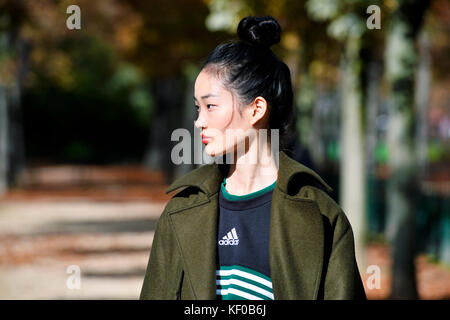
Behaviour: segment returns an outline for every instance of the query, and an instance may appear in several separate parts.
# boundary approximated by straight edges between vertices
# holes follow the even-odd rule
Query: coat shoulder
[[[338,203],[326,192],[322,189],[318,187],[310,185],[307,185],[302,188],[301,193],[303,197],[308,198],[314,201],[317,205],[321,214],[328,220],[332,227],[338,223],[343,224],[345,228],[350,226],[349,221],[345,213]]]
[[[202,186],[202,182],[216,171],[217,165],[215,164],[207,164],[194,169],[190,171],[178,178],[170,184],[170,186],[166,189],[165,193],[167,194],[179,188],[187,186],[201,188]]]
[[[206,200],[208,196],[212,194],[213,192],[211,185],[205,182],[210,176],[216,174],[217,165],[209,164],[197,168],[185,174],[174,181],[166,190],[166,194],[176,190],[177,192],[173,194],[166,205],[165,211],[169,214],[181,209],[196,205],[198,202],[202,202]]]
[[[198,188],[192,186],[188,186],[180,190],[173,195],[172,196],[167,203],[161,216],[166,215],[166,216],[173,213],[178,211],[181,209],[189,207],[196,204],[199,200],[200,193]]]

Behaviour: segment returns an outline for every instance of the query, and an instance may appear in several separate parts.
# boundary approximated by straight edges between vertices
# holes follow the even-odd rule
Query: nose
[[[194,121],[194,125],[199,129],[202,130],[206,125],[206,123],[199,113],[198,119]]]

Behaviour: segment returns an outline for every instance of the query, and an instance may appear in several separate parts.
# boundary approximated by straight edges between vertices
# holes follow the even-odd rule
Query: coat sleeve
[[[366,296],[361,278],[356,261],[355,254],[354,238],[351,226],[344,213],[338,215],[334,228],[331,252],[329,257],[324,286],[324,299],[366,300]]]
[[[166,266],[168,258],[167,255],[167,249],[165,243],[166,242],[165,238],[168,232],[167,219],[163,212],[157,224],[154,236],[149,259],[140,296],[140,300],[159,300],[168,299],[167,292],[167,270]]]

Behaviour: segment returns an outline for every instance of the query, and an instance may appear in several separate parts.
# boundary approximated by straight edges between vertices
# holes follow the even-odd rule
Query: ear
[[[249,108],[251,112],[250,117],[250,122],[253,126],[254,125],[259,121],[265,117],[268,112],[268,106],[267,102],[264,97],[259,96],[254,99],[254,100],[251,105],[251,108]]]

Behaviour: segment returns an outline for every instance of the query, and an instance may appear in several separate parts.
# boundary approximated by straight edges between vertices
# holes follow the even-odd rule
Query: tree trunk
[[[368,203],[367,208],[367,226],[371,224],[371,230],[378,234],[383,228],[377,215],[377,193],[376,191],[379,187],[376,170],[377,166],[375,153],[375,149],[378,141],[378,137],[377,118],[379,110],[379,85],[381,81],[382,71],[382,66],[381,61],[376,60],[372,55],[369,59],[368,66],[366,92],[366,129],[367,136],[366,141],[366,163],[368,183],[367,190]]]
[[[427,1],[419,0],[398,0],[396,8],[392,15],[388,32],[385,56],[386,66],[386,73],[390,88],[390,111],[387,135],[388,153],[389,151],[388,163],[390,170],[390,176],[387,182],[387,201],[388,217],[387,236],[392,245],[393,255],[391,298],[396,299],[418,299],[414,262],[416,250],[415,244],[417,199],[418,190],[417,169],[417,159],[415,145],[414,82],[414,73],[416,62],[415,38],[427,5]]]
[[[184,164],[176,165],[174,171],[174,179],[176,179],[187,173],[196,167],[194,163],[194,153],[198,152],[197,153],[201,155],[202,150],[203,152],[202,144],[200,143],[194,144],[194,139],[196,134],[200,142],[200,131],[194,126],[194,122],[197,116],[197,112],[194,106],[193,96],[194,94],[194,83],[199,71],[195,66],[189,64],[184,70],[184,75],[186,83],[183,106],[182,122],[182,127],[188,130],[190,134],[190,146],[189,153],[190,151],[191,164]]]
[[[319,144],[320,139],[319,124],[320,119],[317,104],[315,104],[316,93],[312,78],[307,69],[305,67],[298,87],[296,101],[297,101],[296,106],[298,111],[297,124],[297,129],[300,145],[304,146],[311,153],[312,161],[316,166],[323,162],[320,156],[320,151],[318,151],[320,143]]]
[[[8,179],[9,157],[9,138],[8,113],[8,109],[6,93],[6,87],[0,83],[0,195],[6,191],[8,187]]]
[[[341,115],[341,135],[340,180],[340,202],[344,211],[348,217],[354,232],[356,256],[359,267],[363,269],[365,264],[363,236],[365,229],[366,205],[366,175],[364,142],[365,136],[363,120],[363,89],[361,83],[361,67],[362,62],[360,57],[361,49],[361,37],[349,37],[346,41],[345,53],[343,67]]]
[[[428,142],[427,144],[428,134],[428,109],[431,81],[431,52],[430,54],[431,46],[429,36],[426,31],[422,31],[419,37],[418,45],[419,49],[419,55],[418,68],[416,76],[415,102],[417,115],[417,138],[416,142],[417,144],[418,160],[420,177],[424,178],[427,174],[427,150]]]
[[[450,266],[450,213],[449,215],[450,209],[450,201],[448,200],[448,196],[444,195],[440,196],[442,203],[442,210],[443,214],[441,226],[441,236],[442,238],[440,246],[439,258],[442,263],[447,266]]]
[[[311,147],[311,153],[313,160],[314,164],[319,168],[324,168],[326,163],[326,157],[324,143],[321,133],[323,129],[321,126],[322,114],[321,115],[322,105],[322,99],[320,99],[322,90],[319,86],[315,86],[314,89],[310,87],[304,87],[304,89],[312,93],[315,100],[312,110],[310,129],[309,136],[309,144]],[[311,83],[305,83],[305,86],[313,85],[312,81]]]
[[[178,116],[182,112],[184,89],[182,76],[176,75],[162,77],[156,80],[154,87],[155,105],[156,109],[150,130],[150,139],[149,148],[144,158],[144,163],[149,169],[156,170],[162,170],[165,174],[167,183],[173,182],[174,174],[174,165],[171,160],[170,156],[172,147],[175,143],[171,141],[171,134],[174,129],[181,126],[182,117]]]
[[[23,132],[22,110],[21,105],[24,79],[28,68],[29,44],[24,40],[20,38],[15,38],[15,46],[17,50],[17,54],[16,58],[18,63],[18,68],[17,73],[9,90],[8,98],[9,112],[9,137],[10,141],[9,146],[10,148],[9,159],[8,182],[9,186],[17,186],[20,182],[20,177],[25,167],[25,150]]]
[[[367,94],[366,104],[367,106],[367,119],[366,123],[367,133],[366,145],[367,165],[367,171],[371,176],[375,175],[376,168],[375,149],[378,140],[377,133],[377,120],[379,100],[379,84],[381,80],[381,75],[382,67],[381,62],[372,60],[368,63],[367,86],[366,90]]]
[[[0,15],[0,19],[7,21],[4,31],[0,32],[0,50],[3,55],[2,63],[14,65],[10,72],[4,72],[0,78],[0,194],[4,193],[7,188],[18,184],[20,175],[24,168],[25,164],[25,158],[23,134],[21,110],[21,99],[23,88],[23,82],[28,66],[28,61],[29,47],[27,42],[19,36],[19,29],[21,22],[21,16],[24,10],[22,1],[17,1],[8,6],[4,12]],[[7,70],[0,66],[1,71]]]

